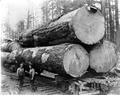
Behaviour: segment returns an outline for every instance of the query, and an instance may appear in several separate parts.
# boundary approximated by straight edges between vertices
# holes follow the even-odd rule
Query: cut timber
[[[74,24],[72,24],[75,31],[75,33],[78,39],[79,39],[83,42],[87,44],[91,44],[96,43],[102,39],[104,35],[105,31],[104,22],[104,18],[102,14],[98,10],[91,6],[92,7],[83,7],[78,11],[74,17],[72,23]],[[86,11],[87,10],[89,11]]]
[[[22,58],[26,63],[25,65],[28,66],[28,63],[31,62],[37,71],[41,69],[45,70],[62,75],[69,75],[73,77],[79,77],[83,75],[86,71],[89,65],[89,59],[88,54],[80,45],[70,44],[63,44],[59,45],[46,47],[42,47],[30,48],[22,50],[17,51],[17,50],[12,52],[9,57],[12,61],[16,60],[17,61]],[[22,62],[18,62],[19,64]]]
[[[7,60],[7,56],[11,53],[5,52],[0,52],[1,58],[1,62],[2,64],[6,62]]]
[[[65,43],[76,43],[81,42],[88,45],[92,45],[99,42],[103,37],[105,33],[104,22],[104,17],[101,13],[96,7],[90,6],[82,6],[84,7],[80,8],[68,13],[69,14],[64,15],[57,20],[51,23],[50,24],[43,27],[38,28],[34,30],[27,31],[26,33],[21,34],[20,39],[20,44],[23,46],[29,47],[40,46],[47,46],[60,44]],[[60,40],[57,42],[55,41]]]
[[[8,62],[8,55],[11,53],[5,52],[0,52],[1,58],[1,66],[3,66],[7,68],[8,69],[9,64],[7,64]],[[1,67],[1,69],[2,69],[2,68]]]
[[[19,43],[12,41],[10,42],[6,42],[1,45],[1,51],[6,52],[13,52],[11,51],[16,50],[21,49],[21,45],[20,47]]]
[[[115,44],[114,44],[110,42],[105,40],[106,41],[102,41],[104,42],[99,46],[98,46],[90,52],[90,67],[96,71],[97,72],[108,72],[110,70],[116,65],[117,61],[116,47]]]

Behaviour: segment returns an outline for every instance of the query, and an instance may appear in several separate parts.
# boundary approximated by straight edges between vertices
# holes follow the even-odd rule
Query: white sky
[[[40,11],[40,6],[41,8],[42,4],[45,0],[1,0],[0,5],[0,12],[4,15],[2,17],[2,21],[5,21],[6,19],[10,21],[9,22],[12,28],[14,28],[18,21],[24,19],[26,17],[28,9],[30,9],[30,11],[37,10],[38,10],[38,7]]]

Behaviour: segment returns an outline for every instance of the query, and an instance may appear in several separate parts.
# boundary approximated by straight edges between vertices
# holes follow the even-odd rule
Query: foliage
[[[82,6],[86,3],[88,2],[85,0],[46,0],[48,1],[44,2],[42,9],[43,15],[43,22],[46,23],[56,18],[58,18],[58,17],[71,11],[77,9],[77,8]]]
[[[17,29],[16,30],[12,29],[9,23],[7,21],[4,25],[4,29],[5,28],[3,32],[4,33],[5,33],[7,39],[13,39],[14,40],[19,38],[20,33],[24,31],[24,20],[22,20],[18,22],[17,25]]]
[[[24,25],[24,20],[22,20],[18,22],[17,25],[17,32],[21,33],[22,32],[23,32],[25,28]]]

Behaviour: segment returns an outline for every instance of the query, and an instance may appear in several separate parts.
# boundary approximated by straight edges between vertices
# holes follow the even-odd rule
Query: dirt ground
[[[17,77],[15,73],[10,73],[3,70],[2,73],[2,93],[0,95],[70,95],[70,93],[66,91],[64,91],[60,88],[55,85],[54,81],[55,80],[51,78],[47,78],[43,76],[37,76],[35,82],[36,88],[37,88],[35,92],[33,91],[32,90],[30,84],[29,78],[27,77],[25,77],[24,84],[22,89],[20,92],[19,89]],[[97,94],[89,93],[82,93],[79,95],[120,95],[120,85],[115,86],[117,87],[112,88],[109,92],[110,93],[104,94],[103,93],[101,94],[98,92]]]
[[[20,92],[19,87],[17,77],[15,73],[11,73],[4,71],[2,71],[2,76],[1,74],[2,78],[2,91],[1,95],[70,95],[62,91],[58,88],[56,87],[53,79],[47,78],[43,76],[37,76],[35,82],[35,87],[37,88],[35,92],[33,91],[30,85],[29,77],[25,77],[24,82],[24,84],[22,89]]]

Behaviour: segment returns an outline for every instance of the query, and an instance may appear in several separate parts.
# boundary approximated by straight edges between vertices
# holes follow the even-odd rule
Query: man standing
[[[23,63],[21,63],[19,68],[17,69],[17,73],[19,84],[19,89],[22,90],[23,85],[24,81],[25,71],[24,73]]]
[[[31,87],[34,92],[36,89],[35,84],[34,86],[35,76],[35,69],[31,66],[33,65],[29,65],[30,71],[29,69],[30,79]]]

